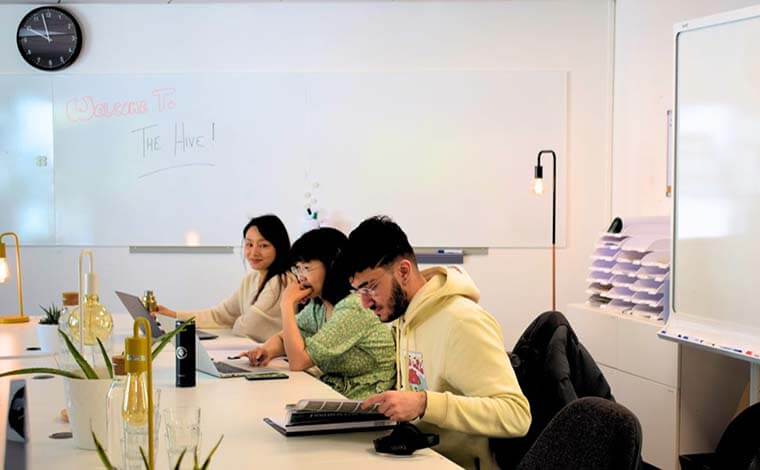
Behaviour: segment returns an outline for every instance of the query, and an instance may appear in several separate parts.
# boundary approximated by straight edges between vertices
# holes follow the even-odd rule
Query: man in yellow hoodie
[[[373,217],[362,222],[349,236],[349,255],[352,275],[351,284],[360,293],[363,305],[371,309],[384,322],[395,321],[397,361],[397,391],[391,391],[370,397],[364,404],[365,408],[379,403],[379,410],[395,421],[421,420],[418,424],[423,431],[439,433],[442,442],[434,449],[465,468],[496,468],[488,448],[488,437],[521,437],[527,433],[531,420],[529,405],[521,390],[504,348],[501,328],[494,318],[478,304],[479,291],[467,274],[457,268],[438,267],[419,271],[413,251],[403,230],[388,217]]]

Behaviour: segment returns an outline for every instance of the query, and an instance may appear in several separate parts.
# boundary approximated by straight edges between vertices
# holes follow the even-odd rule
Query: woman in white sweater
[[[288,267],[288,255],[290,248],[290,240],[285,226],[276,215],[264,215],[252,219],[243,230],[244,241],[243,253],[252,270],[243,280],[240,286],[231,297],[212,308],[198,311],[176,312],[160,305],[157,313],[183,320],[194,316],[197,328],[232,328],[233,332],[242,336],[247,336],[258,342],[264,342],[282,329],[280,306],[280,296],[284,285],[285,273]]]

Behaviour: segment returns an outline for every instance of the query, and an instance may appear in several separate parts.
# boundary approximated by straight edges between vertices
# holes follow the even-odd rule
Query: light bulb
[[[0,258],[0,283],[3,283],[7,281],[10,276],[9,268],[7,262],[6,258]]]
[[[535,178],[533,182],[533,189],[534,193],[538,195],[542,195],[544,190],[543,179],[541,178]]]

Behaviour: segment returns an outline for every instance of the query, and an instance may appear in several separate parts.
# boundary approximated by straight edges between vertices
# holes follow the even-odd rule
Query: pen
[[[459,249],[438,249],[437,252],[439,254],[463,254],[463,250]]]

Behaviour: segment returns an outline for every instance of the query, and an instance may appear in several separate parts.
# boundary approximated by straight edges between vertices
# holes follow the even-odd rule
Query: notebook
[[[390,429],[396,423],[377,411],[377,405],[367,410],[362,410],[360,406],[362,402],[350,400],[333,400],[308,399],[299,401],[296,405],[286,405],[286,414],[284,420],[277,420],[267,417],[263,421],[285,436],[291,436],[330,433],[339,433]]]

